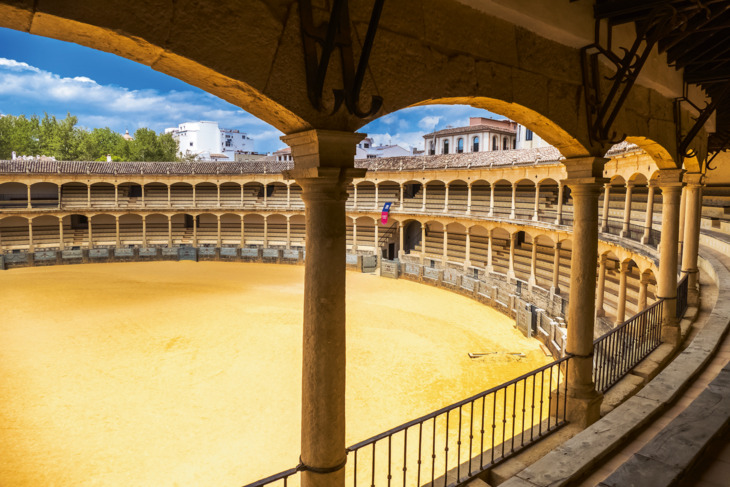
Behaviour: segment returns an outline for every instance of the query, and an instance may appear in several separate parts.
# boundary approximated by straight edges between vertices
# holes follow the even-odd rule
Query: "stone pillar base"
[[[699,290],[690,288],[688,290],[688,305],[693,306],[697,306],[699,303],[699,299],[700,295]]]
[[[554,295],[559,295],[561,291],[559,287],[551,287],[550,289],[551,295],[556,296]]]
[[[596,316],[600,317],[605,316],[605,310],[603,309],[598,309],[596,312]]]
[[[650,236],[645,234],[646,235],[643,235],[640,241],[641,244],[643,245],[647,245],[649,244]]]
[[[562,225],[562,218],[556,218],[555,222],[553,222],[557,225]]]
[[[663,323],[661,333],[661,341],[668,344],[672,345],[676,348],[680,344],[681,340],[681,330],[678,324]]]
[[[620,236],[622,238],[628,238],[629,234],[629,231],[625,229],[621,230],[619,237]]]
[[[586,397],[574,396],[569,392],[567,399],[567,405],[566,418],[570,423],[578,425],[582,428],[586,428],[600,419],[600,408],[603,397],[600,393],[593,391],[594,392]],[[559,408],[564,407],[560,403]]]

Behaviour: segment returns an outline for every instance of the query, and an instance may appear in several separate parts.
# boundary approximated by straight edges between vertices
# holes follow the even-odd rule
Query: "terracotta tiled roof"
[[[490,124],[479,124],[479,125],[451,128],[444,129],[423,135],[424,138],[454,134],[459,133],[464,133],[483,132],[487,131],[498,132],[506,134],[515,134],[517,130],[500,125]]]

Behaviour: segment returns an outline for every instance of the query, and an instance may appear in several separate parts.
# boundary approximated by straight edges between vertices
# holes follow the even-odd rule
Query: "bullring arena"
[[[301,187],[280,175],[287,163],[197,164],[161,163],[0,162],[0,242],[7,299],[19,303],[4,316],[3,396],[14,398],[3,405],[3,417],[23,433],[4,445],[9,458],[2,482],[12,485],[32,485],[56,479],[65,486],[89,483],[151,485],[171,479],[178,485],[196,485],[203,479],[222,484],[252,481],[296,461],[297,449],[282,450],[279,446],[297,444],[301,365],[300,322],[305,233]],[[556,151],[548,148],[526,151],[365,161],[369,174],[350,185],[347,207],[348,321],[348,414],[348,443],[354,443],[529,372],[566,355],[565,303],[570,284],[572,201]],[[661,191],[655,183],[657,169],[639,147],[623,144],[612,149],[601,206],[597,339],[656,303],[657,244],[661,237]],[[482,411],[511,427],[486,434],[495,451],[535,425],[560,421],[559,393],[564,371],[551,367],[555,374],[495,394],[493,406],[472,404],[470,427]],[[533,413],[527,420],[499,411],[497,398],[508,408],[523,405]],[[384,202],[394,203],[390,221],[383,226],[378,213]],[[443,424],[428,437],[448,442]],[[538,400],[516,398],[538,385]],[[599,384],[608,389],[621,378],[607,375]],[[220,449],[232,449],[246,462],[233,461]],[[467,429],[450,424],[452,436]],[[246,414],[239,414],[235,406],[246,403]],[[434,465],[423,474],[439,476]],[[42,300],[22,299],[29,295],[43,296]],[[36,403],[35,396],[55,398]],[[485,355],[470,359],[469,351]]]
[[[42,275],[101,272],[151,273],[136,289],[181,270],[204,273],[189,290],[208,286],[218,267],[255,270],[261,282],[304,269],[301,301],[301,380],[289,383],[301,392],[300,419],[273,448],[292,452],[252,468],[270,437],[263,431],[244,443],[250,455],[236,448],[252,401],[234,383],[206,390],[208,413],[194,412],[209,436],[191,435],[165,445],[134,436],[135,452],[120,452],[125,466],[95,459],[99,430],[56,447],[36,447],[35,425],[63,424],[73,415],[68,401],[26,416],[27,428],[3,416],[4,441],[12,444],[20,470],[34,476],[75,463],[84,478],[57,482],[103,483],[92,475],[146,472],[162,485],[214,485],[207,468],[248,487],[437,487],[678,486],[726,486],[730,455],[727,434],[730,423],[730,242],[727,155],[730,144],[729,8],[726,0],[546,0],[312,1],[308,0],[189,2],[127,0],[98,3],[0,0],[0,26],[80,44],[130,59],[222,98],[276,128],[291,151],[291,162],[184,163],[0,162],[0,241],[2,280],[43,282]],[[431,388],[434,374],[418,373],[424,357],[410,357],[399,399],[421,389],[431,399],[451,389],[466,397],[447,397],[359,431],[389,409],[384,384],[358,385],[351,377],[367,378],[356,362],[359,325],[348,322],[347,280],[357,293],[358,283],[435,293],[432,303],[449,303],[446,319],[465,303],[515,320],[506,353],[539,352],[531,369],[500,383],[459,381],[459,375],[505,355],[471,347],[497,332],[444,340],[434,330],[423,343],[443,343],[449,358],[437,368],[455,374]],[[538,136],[551,148],[479,151],[473,141],[443,140],[438,155],[353,162],[367,122],[413,106],[466,105],[506,117]],[[45,362],[52,373],[3,373],[3,383],[60,386],[58,364]],[[180,334],[168,333],[156,340],[130,343],[131,351],[165,348],[179,361],[187,358]],[[22,339],[24,326],[37,327],[41,302],[16,326],[1,324],[9,342]],[[161,410],[170,420],[195,398],[175,387]],[[196,445],[206,446],[217,430],[230,437],[204,461],[185,456]],[[52,390],[32,396],[32,409],[50,407],[67,392]],[[21,352],[2,349],[3,367],[19,367],[34,351]],[[65,317],[51,312],[49,338],[63,338]],[[96,419],[111,429],[120,427],[114,403]],[[226,378],[224,365],[200,372],[212,385]],[[401,347],[398,333],[388,328],[382,354]],[[38,467],[18,451],[47,452],[51,458]],[[270,411],[294,401],[283,393],[264,404]],[[381,227],[379,211],[383,202],[393,203],[390,221]],[[90,303],[80,297],[67,303],[73,316]],[[24,410],[23,395],[12,391],[9,408]],[[362,404],[377,404],[378,413],[358,418]],[[163,372],[183,382],[184,363]],[[89,391],[104,408],[101,385]],[[81,334],[71,334],[69,347],[83,345]],[[120,361],[119,346],[101,360]],[[165,395],[156,390],[145,404],[149,407]],[[351,396],[361,386],[368,400]],[[146,437],[161,442],[167,430]],[[216,351],[201,338],[201,350]],[[102,382],[122,385],[126,377]],[[168,458],[167,465],[144,462]]]

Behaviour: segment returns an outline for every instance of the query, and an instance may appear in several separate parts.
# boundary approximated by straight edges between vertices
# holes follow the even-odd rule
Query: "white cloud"
[[[367,135],[373,139],[374,145],[399,145],[408,149],[412,147],[416,147],[423,150],[423,144],[424,144],[422,132],[400,132],[395,134],[385,133],[371,133]]]
[[[187,121],[206,120],[217,121],[222,127],[244,131],[253,137],[257,150],[266,152],[275,150],[282,145],[278,138],[281,133],[266,123],[238,108],[210,94],[198,91],[191,87],[191,91],[175,91],[163,92],[152,89],[134,90],[114,85],[102,85],[85,76],[64,77],[12,59],[0,58],[0,112],[18,114],[23,113],[27,115],[46,112],[62,117],[68,112],[79,117],[79,124],[90,129],[108,126],[119,133],[128,128],[131,132],[144,125],[159,132]]]
[[[433,131],[438,124],[442,117],[440,116],[425,116],[418,122],[418,126],[422,129],[428,131]]]

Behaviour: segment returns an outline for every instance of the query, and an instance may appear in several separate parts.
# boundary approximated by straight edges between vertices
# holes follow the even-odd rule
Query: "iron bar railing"
[[[659,300],[594,341],[594,370],[593,374],[596,390],[603,393],[614,385],[640,362],[661,344],[661,326],[663,314],[663,300]]]
[[[677,301],[676,303],[677,307],[676,314],[678,319],[681,319],[684,315],[688,307],[688,276],[686,275],[678,282],[677,293]]]
[[[551,433],[566,423],[566,400],[568,363],[572,356],[567,356],[503,384],[406,423],[351,446],[347,449],[348,461],[345,467],[346,486],[351,487],[366,486],[400,487],[430,485],[434,487],[449,487],[469,481],[486,468],[508,458],[526,447]],[[290,477],[306,468],[301,465],[245,486],[247,487],[293,487],[300,479]]]

